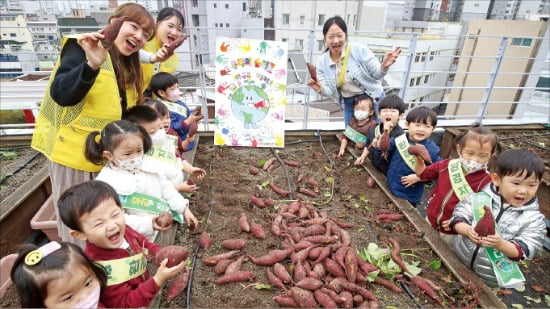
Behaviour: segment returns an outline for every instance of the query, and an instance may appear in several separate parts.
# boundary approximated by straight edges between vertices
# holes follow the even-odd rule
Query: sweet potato
[[[188,37],[188,35],[183,35],[181,36],[166,46],[166,51],[168,56],[172,55],[177,47],[179,47]]]
[[[155,260],[156,265],[159,266],[164,259],[168,259],[167,267],[173,267],[177,265],[186,260],[187,256],[188,256],[189,252],[185,247],[179,246],[167,246],[159,250],[156,255]]]
[[[262,168],[265,171],[267,171],[269,167],[275,163],[277,159],[274,157],[273,157],[269,159],[265,161],[265,162]]]
[[[313,265],[315,265],[319,263],[322,263],[325,259],[329,257],[331,252],[331,248],[327,246],[322,248],[321,252],[317,258],[313,263]]]
[[[240,282],[247,281],[253,278],[254,276],[253,272],[247,271],[240,271],[231,274],[225,275],[217,279],[216,282],[218,284],[222,284],[234,282]]]
[[[307,272],[304,265],[300,262],[299,262],[294,265],[294,272],[293,274],[295,283],[296,282],[298,282],[303,279],[307,277]]]
[[[316,235],[314,236],[308,236],[303,238],[303,240],[305,240],[315,244],[328,244],[336,242],[338,240],[338,236],[328,236],[328,237],[324,235]]]
[[[390,146],[390,140],[389,133],[389,129],[385,129],[383,133],[380,138],[379,147],[382,152],[386,152],[389,150]]]
[[[281,279],[272,273],[269,268],[266,268],[266,276],[268,280],[269,283],[273,286],[278,287],[283,289],[287,289],[286,288],[284,284]]]
[[[198,107],[197,105],[192,113],[196,116],[198,117],[202,116],[202,108],[199,104]]]
[[[229,259],[239,252],[239,250],[234,250],[232,251],[231,251],[220,254],[206,258],[203,258],[202,261],[205,264],[210,266],[214,266],[215,265],[220,261],[227,259]]]
[[[286,159],[282,161],[287,165],[291,167],[299,167],[297,168],[301,167],[301,163],[300,163],[296,161],[286,160]]]
[[[283,219],[282,214],[281,216],[280,214],[276,216],[271,225],[271,233],[275,236],[280,237],[283,235],[280,228],[280,225]]]
[[[432,160],[429,153],[425,147],[426,146],[424,146],[420,144],[416,144],[408,147],[408,151],[411,155],[416,156],[420,156],[424,161],[428,163],[432,163]]]
[[[291,251],[292,250],[286,249],[280,250],[276,249],[271,251],[267,254],[258,258],[252,257],[254,256],[249,256],[249,257],[253,263],[257,265],[268,266],[272,265],[283,260],[290,255]]]
[[[328,272],[337,278],[344,278],[347,276],[346,275],[343,269],[333,260],[329,258],[327,258],[323,261],[323,265],[327,272]]]
[[[319,278],[324,278],[326,275],[326,271],[322,263],[317,263],[319,264],[314,264],[313,267],[312,272],[316,273],[317,274]]]
[[[265,203],[264,202],[261,198],[257,197],[252,194],[249,195],[249,196],[251,203],[251,204],[255,205],[260,208],[264,208],[265,207]]]
[[[284,190],[279,187],[271,182],[270,181],[269,185],[274,192],[281,196],[285,197],[291,194],[292,192]]]
[[[302,235],[305,236],[310,236],[323,235],[325,232],[325,227],[322,225],[316,224],[314,224],[309,226],[302,231]]]
[[[298,304],[296,304],[296,303],[292,297],[286,297],[283,295],[278,295],[274,297],[273,298],[273,299],[279,306],[293,308],[299,308]]]
[[[289,283],[292,279],[292,278],[286,269],[283,265],[279,263],[275,263],[274,266],[274,274],[282,280],[282,282],[287,283]]]
[[[339,292],[344,289],[353,292],[358,293],[366,299],[371,300],[377,300],[374,294],[373,293],[358,285],[354,283],[350,282],[343,278],[336,278],[329,282],[327,286],[327,287],[337,292]]]
[[[206,231],[203,231],[199,237],[199,245],[204,249],[208,249],[210,246],[212,242],[212,241],[209,235]]]
[[[301,183],[303,180],[305,176],[304,173],[300,173],[297,178],[296,181],[297,184]]]
[[[227,268],[230,264],[234,262],[233,260],[229,259],[224,259],[226,260],[222,260],[217,263],[214,269],[214,271],[217,275],[221,275],[224,274]]]
[[[385,214],[380,214],[376,216],[375,220],[378,224],[381,221],[389,222],[402,220],[405,217],[401,214],[395,213],[383,213]]]
[[[288,209],[285,211],[293,214],[297,214],[301,206],[301,200],[300,198],[296,201],[291,202],[288,206]]]
[[[198,125],[196,121],[192,121],[189,125],[188,133],[188,137],[192,138],[196,133],[198,129]]]
[[[352,308],[353,306],[353,295],[350,291],[344,290],[339,293],[339,296],[343,298],[344,300],[343,304],[342,302],[342,307],[345,308]]]
[[[371,188],[375,187],[376,183],[373,177],[369,177],[367,180],[367,187]]]
[[[319,186],[318,182],[316,181],[312,178],[308,178],[306,181],[306,185],[307,184],[312,187],[314,188],[318,188]]]
[[[167,294],[167,301],[171,301],[172,300],[183,291],[186,289],[188,282],[190,273],[190,269],[186,267],[185,267],[182,273],[175,277],[172,281],[168,289]]]
[[[224,249],[231,250],[239,250],[245,247],[246,245],[246,241],[241,239],[229,239],[222,241],[221,245]]]
[[[332,300],[338,304],[340,304],[344,303],[346,299],[345,298],[340,296],[334,291],[324,287],[320,288],[322,289],[318,289],[322,292],[330,296]]]
[[[251,228],[251,231],[254,236],[255,237],[259,239],[265,239],[265,234],[263,226],[260,224],[255,223],[254,219],[253,221],[252,219],[250,230]]]
[[[307,257],[309,252],[312,248],[313,247],[307,247],[309,248],[305,248],[297,252],[295,252],[291,254],[291,261],[294,263],[300,262],[304,262]]]
[[[108,49],[112,47],[117,36],[124,22],[127,18],[126,16],[120,16],[122,17],[113,18],[109,24],[104,28],[103,29],[102,33],[104,37],[101,41],[103,48]]]
[[[317,279],[311,278],[305,278],[296,283],[296,285],[297,287],[312,291],[316,290],[322,286],[323,284],[323,282]]]
[[[251,228],[247,220],[247,215],[246,217],[245,213],[241,213],[241,215],[238,221],[239,226],[241,230],[241,231],[246,232],[250,232]]]
[[[298,190],[298,192],[311,197],[316,197],[317,195],[316,193],[308,189],[301,187]]]
[[[189,178],[190,179],[186,179],[188,180],[186,181],[189,186],[191,186],[195,185],[195,181],[194,183],[193,179]]]
[[[367,275],[371,272],[374,271],[378,270],[379,269],[375,266],[366,261],[365,261],[360,258],[357,259],[359,267],[364,274]]]
[[[244,256],[239,257],[239,258],[228,265],[224,273],[227,275],[235,273],[239,271],[243,260],[247,257],[243,255]]]
[[[348,250],[344,260],[345,266],[345,270],[346,276],[349,282],[355,283],[357,278],[357,272],[358,268],[357,257],[353,249],[352,248],[348,249]]]
[[[303,219],[309,217],[309,209],[307,207],[303,206],[299,208],[298,214],[298,218]]]
[[[173,217],[171,213],[169,212],[163,211],[165,212],[161,212],[159,216],[155,219],[156,223],[162,228],[167,228],[171,227],[173,221]]]
[[[317,308],[318,306],[316,302],[314,297],[313,292],[297,287],[292,287],[291,289],[293,298],[300,308]]]
[[[315,247],[310,250],[308,254],[308,258],[311,260],[314,260],[318,258],[320,254],[323,249],[323,247]]]
[[[418,275],[412,278],[411,279],[411,280],[415,286],[416,286],[427,295],[435,301],[442,307],[444,307],[444,305],[440,297],[439,296],[426,281],[423,277],[422,277]]]
[[[341,247],[337,249],[335,253],[332,255],[332,259],[339,265],[343,268],[345,267],[345,263],[344,260],[346,255],[349,248],[348,246],[341,246]]]
[[[265,198],[264,203],[266,206],[270,207],[274,206],[274,201],[271,199],[266,199]]]
[[[374,283],[381,285],[393,291],[400,293],[402,292],[402,289],[394,283],[394,282],[387,279],[382,278],[379,276],[377,276],[374,281]]]
[[[484,205],[483,208],[485,212],[483,216],[479,221],[474,228],[474,230],[479,236],[480,237],[484,237],[495,234],[495,221],[492,214],[491,210],[488,206]]]
[[[317,77],[316,70],[315,66],[309,63],[306,63],[311,79],[312,79],[317,82],[318,81]]]
[[[251,175],[257,175],[259,172],[258,168],[257,168],[253,166],[249,166],[249,171]]]
[[[318,303],[324,308],[338,308],[338,306],[336,303],[330,296],[319,289],[314,291],[314,296]]]
[[[408,270],[406,266],[399,256],[399,252],[401,247],[399,243],[394,239],[390,237],[389,236],[388,240],[392,246],[392,250],[390,254],[391,259],[401,268],[402,272],[408,272]]]

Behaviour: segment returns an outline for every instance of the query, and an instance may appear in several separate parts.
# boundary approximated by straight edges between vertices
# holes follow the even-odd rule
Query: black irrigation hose
[[[285,173],[287,180],[288,187],[290,192],[294,191],[292,188],[292,184],[289,176],[288,169],[287,169],[285,164],[274,149],[275,148],[271,148],[271,150],[274,155],[277,159],[281,165]],[[292,199],[292,194],[290,194],[289,198]]]
[[[323,151],[323,152],[327,158],[330,163],[333,164],[334,162],[330,156],[328,154],[323,144],[322,137],[320,133],[320,131],[318,128],[317,132],[317,136],[318,134],[319,138],[318,140]]]
[[[191,267],[190,272],[189,279],[187,287],[186,296],[186,307],[189,309],[190,307],[190,303],[193,278],[194,271],[198,254],[200,250],[200,243],[196,246],[195,250]],[[217,204],[216,203],[214,199],[213,189],[212,185],[210,189],[211,193],[211,199],[208,203],[209,207],[209,211],[205,222],[205,226],[204,230],[206,230],[206,224],[207,226],[212,211],[213,205]],[[213,165],[209,164],[209,172],[211,175],[212,171],[212,166]]]
[[[24,168],[32,161],[41,154],[38,152],[32,156],[25,162],[16,168],[12,173],[8,174],[1,179],[0,181],[0,185],[2,185],[7,179],[16,174]]]

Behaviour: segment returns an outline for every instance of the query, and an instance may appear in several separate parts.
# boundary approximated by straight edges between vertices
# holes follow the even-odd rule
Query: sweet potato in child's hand
[[[125,21],[127,17],[125,16],[120,16],[122,17],[113,18],[113,21],[103,29],[102,33],[104,37],[101,41],[102,44],[105,49],[109,49],[113,45],[116,38],[117,37],[120,30],[124,21]]]
[[[167,262],[166,267],[173,267],[179,264],[183,261],[185,261],[189,253],[185,247],[179,246],[168,246],[164,247],[157,252],[155,260],[156,265],[159,266],[164,259],[168,259],[168,264]]]
[[[380,138],[379,147],[382,152],[386,152],[389,150],[390,146],[389,130],[384,130],[384,131],[381,137]]]
[[[480,220],[476,225],[474,229],[477,234],[481,237],[484,237],[495,234],[495,223],[491,210],[488,206],[483,206],[485,212],[483,216]]]
[[[166,212],[161,212],[159,216],[155,219],[155,221],[162,229],[171,227],[173,219],[173,217],[171,213],[164,211]]]
[[[426,148],[423,145],[417,144],[416,145],[412,145],[408,147],[408,151],[411,155],[416,156],[420,156],[424,161],[428,163],[432,163],[432,161],[429,153]]]

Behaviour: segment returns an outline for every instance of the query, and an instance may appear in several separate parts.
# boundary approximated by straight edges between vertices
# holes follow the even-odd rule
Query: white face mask
[[[465,172],[468,174],[482,170],[486,169],[487,167],[487,163],[477,163],[479,162],[464,159],[463,157],[459,155],[459,160]]]
[[[141,155],[137,157],[132,159],[124,160],[116,160],[117,164],[118,167],[125,170],[132,172],[138,171],[142,163],[143,155]]]
[[[354,117],[358,120],[364,120],[368,118],[369,116],[369,112],[361,110],[355,110],[354,113]]]
[[[166,136],[165,130],[162,128],[158,130],[157,131],[153,136],[152,134],[151,139],[154,145],[161,146],[164,144]]]
[[[100,285],[98,284],[94,291],[75,305],[72,307],[75,308],[94,309],[98,308],[99,301],[100,297]]]
[[[175,102],[181,99],[181,94],[179,89],[178,88],[174,90],[172,90],[167,92],[167,100],[172,101],[170,102]]]

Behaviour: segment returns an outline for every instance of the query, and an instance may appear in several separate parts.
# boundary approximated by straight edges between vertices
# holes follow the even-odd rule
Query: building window
[[[429,79],[429,75],[425,75],[424,79],[424,83],[427,83]]]
[[[215,23],[215,27],[217,28],[218,27],[218,23]]]
[[[432,61],[434,58],[435,52],[433,51],[431,52],[430,53],[430,59],[428,60]]]
[[[355,27],[356,23],[356,16],[354,13],[353,18],[353,24]]]
[[[300,17],[300,24],[303,25],[304,25],[305,21],[305,17],[306,16],[302,15]]]
[[[229,8],[229,4],[225,4],[225,8],[228,9]]]
[[[295,49],[302,51],[303,49],[303,40],[301,39],[296,39],[295,44]]]
[[[243,11],[244,12],[246,12],[246,2],[244,2],[242,3]]]
[[[289,24],[289,14],[283,14],[283,22],[281,23],[285,24]]]
[[[226,23],[226,28],[229,28],[230,26],[230,24],[228,23]]]
[[[320,26],[324,25],[325,19],[325,15],[323,14],[319,14],[318,23],[319,27]]]
[[[510,43],[514,46],[520,46],[527,47],[531,46],[532,42],[532,39],[528,38],[513,38],[512,43]]]
[[[473,7],[479,7],[479,4],[477,3],[473,5],[475,6]]]
[[[220,28],[223,28],[223,23],[221,23],[219,24]]]
[[[419,100],[419,102],[423,102],[424,101],[424,97],[420,97]]]
[[[416,84],[416,86],[420,85],[420,83],[421,77],[417,77],[416,80],[415,86]]]
[[[414,78],[411,78],[410,81],[409,86],[412,87],[414,86]]]
[[[422,52],[422,57],[421,61],[424,62],[426,61],[426,58],[427,52],[423,53]]]
[[[199,26],[199,15],[195,14],[192,15],[192,21],[194,27]]]
[[[192,6],[194,7],[198,7],[198,0],[192,0]]]
[[[282,42],[286,42],[289,40],[286,38],[282,38],[282,40],[281,38]]]
[[[16,37],[16,33],[10,33],[10,37]]]
[[[349,24],[350,20],[350,14],[347,15],[346,23]]]
[[[214,8],[217,8],[217,4],[215,2],[213,5]]]
[[[419,62],[420,58],[420,53],[416,53],[414,62]]]
[[[537,82],[535,91],[539,91],[546,92],[550,93],[550,77],[548,77],[540,76]]]
[[[318,47],[318,51],[322,51],[324,47],[324,41],[322,40],[317,40]]]

